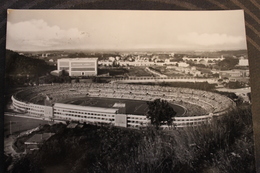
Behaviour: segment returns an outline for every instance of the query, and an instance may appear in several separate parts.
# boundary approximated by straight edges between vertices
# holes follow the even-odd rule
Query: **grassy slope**
[[[244,108],[235,111],[221,120],[216,121],[211,125],[207,127],[185,129],[181,130],[161,131],[157,131],[152,128],[141,130],[137,130],[112,127],[102,127],[87,125],[81,129],[67,129],[63,126],[59,126],[57,134],[49,139],[42,147],[39,151],[23,158],[15,164],[14,169],[21,172],[31,170],[31,172],[54,169],[67,170],[72,173],[79,172],[182,172],[180,173],[189,172],[254,172],[253,138],[251,113],[248,108]]]

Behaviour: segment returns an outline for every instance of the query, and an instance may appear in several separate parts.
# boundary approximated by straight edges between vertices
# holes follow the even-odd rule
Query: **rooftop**
[[[74,108],[74,110],[83,111],[96,112],[111,113],[117,113],[115,112],[119,109],[111,108],[95,107],[87,106],[83,106],[68,104],[59,103],[55,103],[54,106],[54,108],[60,108],[73,110]]]
[[[48,140],[51,136],[55,134],[56,133],[44,133],[42,134],[36,134],[34,135],[26,141],[25,140],[25,144],[36,143],[42,143],[44,141]]]
[[[116,108],[122,107],[125,107],[126,104],[124,103],[116,103],[112,106]]]
[[[98,60],[98,58],[96,57],[92,57],[90,58],[66,58],[58,59],[58,61],[83,61],[94,60]]]

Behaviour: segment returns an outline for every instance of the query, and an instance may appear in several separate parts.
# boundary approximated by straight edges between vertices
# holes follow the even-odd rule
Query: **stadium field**
[[[114,98],[109,98],[91,97],[85,97],[81,98],[72,98],[64,100],[61,102],[59,103],[71,104],[85,106],[101,107],[106,108],[112,108],[115,103],[125,103],[126,107],[126,114],[143,115],[148,111],[148,106],[146,102],[147,101],[137,100],[120,99]],[[181,107],[177,105],[171,104],[171,105],[173,108],[177,113],[176,117],[177,116],[179,116],[183,114],[185,110]]]

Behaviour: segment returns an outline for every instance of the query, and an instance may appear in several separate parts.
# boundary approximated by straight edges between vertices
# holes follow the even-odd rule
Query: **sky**
[[[6,48],[15,51],[38,51],[51,50],[74,49],[90,50],[95,51],[101,50],[120,51],[151,50],[158,51],[195,50],[229,50],[246,49],[246,41],[244,17],[244,13],[242,10],[224,11],[164,11],[104,10],[8,10]]]

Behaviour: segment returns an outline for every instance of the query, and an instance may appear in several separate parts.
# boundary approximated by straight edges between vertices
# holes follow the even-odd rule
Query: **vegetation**
[[[111,68],[112,67],[108,68],[99,68],[98,71],[98,75],[110,74],[108,75],[113,76],[124,75],[128,73],[128,69],[121,67],[117,67]]]
[[[49,132],[51,128],[56,129],[56,135],[52,136],[39,150],[34,152],[30,155],[26,155],[15,162],[12,172],[35,172],[39,173],[44,171],[53,172],[54,167],[62,168],[64,173],[91,172],[176,172],[184,173],[189,172],[222,172],[226,173],[231,172],[244,173],[255,172],[254,161],[252,118],[250,108],[248,106],[233,111],[227,116],[221,118],[215,119],[211,125],[194,128],[186,128],[166,131],[164,130],[156,130],[151,127],[141,130],[137,130],[105,126],[86,125],[82,128],[69,129],[63,124],[54,126],[44,125],[44,131]]]
[[[15,52],[8,50],[6,52],[6,75],[22,75],[20,76],[27,75],[36,75],[40,76],[50,72],[50,71],[55,69],[55,67],[53,66],[48,65],[44,60],[31,58],[32,57],[26,57]]]
[[[229,82],[224,85],[228,88],[233,89],[244,88],[246,86],[245,83],[237,81],[233,82],[229,81],[231,82]]]
[[[219,62],[218,65],[220,68],[220,70],[230,70],[232,69],[238,64],[239,60],[234,58],[225,58],[225,59]]]
[[[169,126],[172,125],[172,119],[176,114],[176,113],[166,100],[157,99],[151,102],[147,102],[148,106],[147,118],[151,120],[151,124],[155,125],[156,129],[159,129],[159,127],[162,123],[167,122],[166,124]]]
[[[50,65],[43,60],[41,59],[35,59],[30,57],[26,57],[15,52],[8,50],[6,52],[6,68],[5,66],[6,72],[6,84],[9,85],[22,85],[25,83],[29,83],[32,81],[37,81],[37,79],[41,76],[48,74],[50,71],[55,70],[56,67]]]
[[[39,84],[44,84],[59,83],[71,83],[71,77],[67,76],[68,75],[55,76],[47,74],[47,75],[41,77],[37,80],[35,81],[36,85]]]

